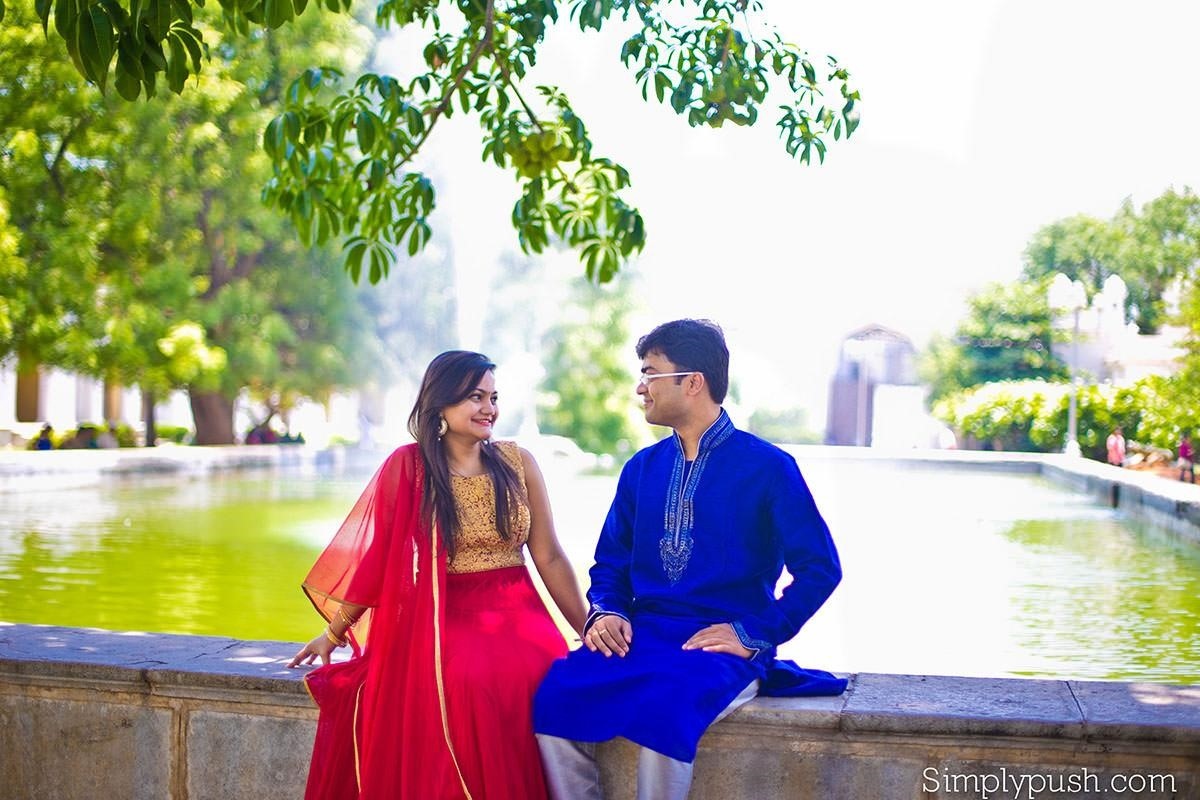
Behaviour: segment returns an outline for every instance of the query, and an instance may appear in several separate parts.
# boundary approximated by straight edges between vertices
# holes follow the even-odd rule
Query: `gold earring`
[[[439,423],[437,431],[438,438],[441,439],[448,431],[448,424],[443,416],[439,416]]]

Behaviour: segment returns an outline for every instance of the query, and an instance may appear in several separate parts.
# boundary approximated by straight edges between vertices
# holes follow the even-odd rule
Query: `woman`
[[[543,477],[529,453],[510,442],[491,443],[498,412],[493,363],[478,353],[451,350],[436,357],[426,371],[408,426],[416,442],[396,450],[383,464],[305,581],[304,590],[329,625],[297,654],[290,666],[321,660],[325,665],[306,676],[306,684],[321,710],[305,799],[355,798],[359,800],[545,798],[546,792],[531,722],[531,697],[553,659],[566,655],[566,645],[535,590],[521,555],[525,544],[544,583],[569,625],[580,632],[586,613],[574,574],[556,538]],[[330,666],[330,652],[347,643],[357,658]]]
[[[1184,481],[1186,475],[1186,480],[1195,483],[1194,459],[1193,448],[1189,434],[1185,432],[1182,434],[1178,449],[1178,454],[1179,480]]]

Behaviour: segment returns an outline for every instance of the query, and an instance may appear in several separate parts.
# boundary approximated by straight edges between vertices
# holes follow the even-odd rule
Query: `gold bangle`
[[[327,639],[337,647],[341,647],[347,644],[347,640],[337,638],[333,633],[331,627],[327,627],[324,632]]]
[[[344,606],[339,606],[337,614],[338,613],[346,623],[348,628],[353,627],[356,623],[358,619],[352,619],[346,611]]]

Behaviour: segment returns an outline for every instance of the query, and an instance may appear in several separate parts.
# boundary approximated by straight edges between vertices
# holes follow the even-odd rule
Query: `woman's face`
[[[494,424],[498,416],[498,396],[495,389],[495,379],[493,371],[487,371],[464,400],[443,410],[442,415],[448,426],[447,436],[455,436],[480,441],[491,438]]]

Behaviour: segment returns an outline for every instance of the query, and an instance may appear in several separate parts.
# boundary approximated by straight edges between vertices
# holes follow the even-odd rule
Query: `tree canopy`
[[[1171,188],[1137,209],[1128,198],[1110,220],[1079,214],[1042,227],[1035,233],[1025,251],[1023,275],[1028,279],[1039,280],[1060,272],[1084,284],[1090,297],[1099,292],[1110,275],[1119,275],[1128,287],[1126,311],[1142,333],[1155,333],[1168,320],[1164,295],[1175,280],[1186,283],[1194,278],[1195,267],[1200,260],[1200,197],[1186,186],[1181,192]]]
[[[635,306],[631,282],[633,274],[627,274],[610,286],[600,287],[581,281],[571,289],[575,300],[571,307],[580,311],[560,321],[544,335],[543,350],[547,353],[545,378],[542,383],[537,412],[539,427],[544,433],[565,435],[575,440],[584,450],[617,456],[623,461],[635,451],[643,436],[639,426],[634,382],[630,367],[633,351],[628,319]]]
[[[1183,367],[1200,375],[1200,197],[1187,187],[1181,190],[1169,189],[1137,208],[1128,198],[1110,220],[1081,214],[1048,223],[1033,234],[1025,250],[1021,281],[993,284],[970,296],[966,315],[952,337],[935,337],[924,355],[921,372],[931,387],[931,402],[963,389],[998,381],[1062,378],[1067,374],[1062,362],[1050,356],[1051,315],[1046,296],[1047,282],[1058,272],[1083,283],[1089,299],[1101,291],[1108,277],[1117,275],[1127,284],[1126,318],[1136,322],[1142,334],[1156,333],[1167,323],[1187,328],[1189,354]],[[1178,308],[1171,310],[1168,298],[1172,289],[1178,289]]]
[[[951,338],[940,337],[933,339],[922,361],[923,378],[931,385],[930,400],[934,401],[960,390],[994,381],[1056,378],[1066,376],[1065,366],[1051,355],[1052,328],[1044,281],[992,284],[969,297],[967,313]]]
[[[353,288],[342,276],[338,257],[326,248],[306,249],[297,240],[289,222],[260,204],[258,187],[271,172],[258,135],[272,114],[269,105],[301,62],[315,51],[342,52],[364,34],[352,19],[308,17],[293,27],[290,45],[267,36],[224,40],[204,18],[196,19],[214,42],[213,57],[195,92],[131,105],[101,93],[46,51],[51,49],[29,3],[10,5],[0,39],[6,57],[0,67],[0,128],[7,138],[0,148],[0,266],[5,278],[0,305],[0,359],[15,355],[22,365],[50,364],[158,394],[180,387],[189,391],[200,443],[233,442],[233,400],[243,391],[277,409],[284,409],[300,395],[319,398],[338,386],[351,386],[371,348]]]
[[[604,282],[645,245],[646,228],[640,213],[624,198],[631,176],[618,162],[599,154],[565,93],[552,86],[526,85],[548,28],[564,17],[584,31],[599,31],[616,19],[633,26],[619,53],[644,98],[667,104],[693,126],[752,125],[773,96],[785,150],[805,164],[824,159],[829,141],[851,136],[859,122],[859,92],[851,86],[848,72],[832,57],[817,59],[756,19],[762,9],[759,0],[452,0],[382,0],[374,10],[379,27],[419,27],[425,38],[422,71],[401,77],[368,72],[351,81],[337,64],[314,64],[286,87],[278,114],[266,125],[262,143],[274,169],[263,198],[289,216],[305,244],[342,238],[344,266],[356,280],[364,271],[372,283],[386,275],[399,250],[416,255],[432,237],[429,217],[436,203],[435,186],[412,162],[439,123],[456,113],[477,115],[482,132],[482,157],[516,173],[522,190],[510,216],[522,249],[537,254],[555,242],[577,249],[590,280]],[[78,73],[103,90],[111,82],[123,98],[154,97],[163,81],[172,92],[190,94],[212,91],[202,79],[189,88],[189,77],[206,75],[235,31],[241,40],[286,41],[276,30],[313,18],[307,0],[220,0],[220,20],[200,11],[202,0],[34,0],[43,32],[62,40]],[[324,10],[345,15],[349,10],[348,0],[324,0]]]

